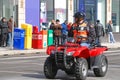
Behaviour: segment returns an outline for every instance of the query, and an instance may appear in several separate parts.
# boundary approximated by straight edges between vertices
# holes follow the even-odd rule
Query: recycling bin
[[[38,26],[33,26],[33,33],[39,33]]]
[[[48,41],[48,46],[53,45],[53,30],[48,30],[48,39],[47,37]]]
[[[14,40],[13,45],[14,49],[16,49],[23,50],[24,48],[24,42],[25,34],[25,30],[17,28],[15,29],[14,30],[14,38],[13,42]]]
[[[31,49],[32,47],[32,25],[28,24],[21,24],[22,29],[26,30],[25,31],[25,39],[24,48],[27,49]]]

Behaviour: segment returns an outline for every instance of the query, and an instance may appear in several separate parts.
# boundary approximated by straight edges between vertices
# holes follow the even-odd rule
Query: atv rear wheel
[[[46,77],[46,78],[53,79],[54,79],[57,73],[57,68],[55,62],[55,60],[50,57],[48,57],[45,62],[44,67],[44,73]]]
[[[75,75],[77,80],[85,80],[87,76],[88,72],[88,64],[86,60],[87,59],[82,58],[78,58],[76,63],[75,66]]]
[[[100,66],[99,68],[95,68],[93,69],[95,76],[100,77],[104,77],[108,69],[108,64],[107,57],[103,55],[102,55],[101,59]]]

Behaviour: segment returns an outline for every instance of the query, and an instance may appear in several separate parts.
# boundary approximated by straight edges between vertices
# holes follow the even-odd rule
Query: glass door
[[[105,12],[106,8],[105,5],[106,7],[105,3],[106,4],[105,0],[98,0],[97,7],[97,19],[100,20],[100,21],[103,25],[105,28],[106,24],[106,10]]]
[[[85,12],[86,14],[86,20],[89,22],[95,23],[97,16],[97,0],[79,0],[79,11]]]
[[[94,23],[95,23],[97,14],[97,7],[96,3],[97,5],[97,0],[85,0],[85,10],[86,16],[86,20],[91,22]]]

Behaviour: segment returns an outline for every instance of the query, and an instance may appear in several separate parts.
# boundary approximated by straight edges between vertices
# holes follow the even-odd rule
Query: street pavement
[[[46,79],[43,72],[43,68],[44,62],[47,56],[47,55],[42,56],[39,54],[33,54],[31,55],[20,55],[10,56],[12,55],[4,56],[0,56],[0,80],[49,80],[47,79]],[[120,50],[118,49],[110,49],[109,51],[105,52],[105,54],[107,57],[109,61],[109,66],[108,71],[105,77],[95,77],[92,71],[89,71],[89,73],[87,79],[88,80],[120,80],[119,78],[120,76]],[[57,74],[56,79],[51,79],[54,80],[75,80],[75,77],[69,76],[64,73],[64,72],[59,70]]]

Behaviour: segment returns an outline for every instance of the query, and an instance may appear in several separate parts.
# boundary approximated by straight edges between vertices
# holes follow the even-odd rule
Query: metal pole
[[[11,49],[13,49],[13,45],[14,33],[14,25],[15,19],[14,21],[15,15],[14,17],[15,9],[15,0],[13,0],[13,16],[12,29],[12,36],[11,45]]]

